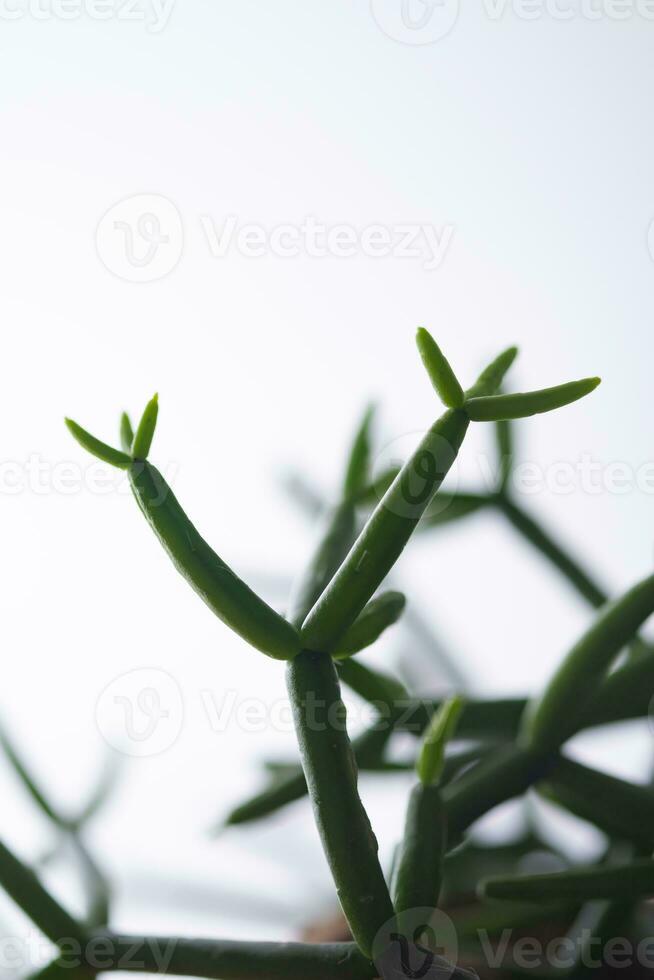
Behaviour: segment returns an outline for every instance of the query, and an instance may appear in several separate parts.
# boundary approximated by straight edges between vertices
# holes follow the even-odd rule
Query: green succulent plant
[[[306,980],[365,980],[388,975],[388,954],[421,947],[413,929],[413,909],[438,909],[450,872],[468,852],[481,869],[476,884],[482,902],[523,903],[546,918],[554,908],[578,909],[595,899],[609,900],[613,917],[654,888],[654,793],[647,787],[630,784],[576,763],[562,754],[566,741],[581,729],[646,715],[654,686],[654,653],[637,633],[654,609],[654,576],[647,577],[615,601],[512,498],[510,482],[513,449],[509,421],[561,408],[589,394],[600,382],[595,377],[517,395],[500,391],[517,350],[505,350],[466,391],[430,334],[421,328],[416,336],[420,357],[445,408],[403,467],[371,480],[371,409],[365,413],[346,462],[339,498],[325,515],[321,542],[292,589],[285,617],[254,592],[204,540],[149,457],[157,424],[158,396],[148,403],[135,432],[126,413],[120,421],[120,450],[96,438],[72,420],[65,420],[74,438],[94,456],[126,471],[138,506],[179,573],[227,626],[260,652],[284,663],[302,765],[277,774],[265,790],[228,815],[229,825],[256,821],[307,794],[353,943],[313,945],[173,939],[166,972],[228,980],[295,978]],[[364,653],[403,615],[406,598],[395,590],[379,591],[415,531],[423,532],[485,508],[498,509],[567,579],[598,612],[596,620],[574,646],[538,699],[490,700],[456,697],[440,702],[414,699],[396,678],[367,666]],[[485,876],[483,855],[461,846],[475,821],[505,801],[532,790],[601,828],[611,839],[629,844],[627,860],[549,874]],[[56,946],[73,936],[83,948],[104,939],[108,948],[104,970],[118,969],[126,946],[139,947],[138,965],[124,968],[158,973],[156,936],[131,937],[109,931],[107,903],[84,923],[71,916],[8,849],[0,845],[0,884]],[[417,739],[416,775],[393,873],[387,876],[379,861],[376,837],[358,792],[358,769],[393,771],[403,766],[387,761],[388,745],[398,732],[409,732]],[[489,493],[446,493],[440,486],[461,450],[470,422],[494,422],[501,463],[496,487]],[[378,715],[371,727],[351,742],[341,683],[376,705]],[[58,818],[8,742],[4,748],[37,804],[69,831],[77,828]],[[98,972],[91,955],[81,954],[80,969],[85,976]],[[429,510],[436,493],[444,506]],[[364,511],[368,516],[360,531],[358,517]],[[452,963],[449,975],[465,972]],[[48,971],[56,973],[61,965],[56,959]]]

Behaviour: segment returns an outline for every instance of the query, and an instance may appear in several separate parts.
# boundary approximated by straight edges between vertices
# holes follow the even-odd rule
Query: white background
[[[61,422],[69,414],[111,442],[123,407],[137,415],[154,390],[162,408],[152,460],[175,469],[175,489],[196,524],[221,554],[277,605],[284,602],[275,585],[293,575],[310,547],[311,528],[280,487],[285,469],[297,466],[326,497],[336,491],[347,440],[367,399],[379,400],[378,446],[423,431],[439,409],[412,342],[417,324],[430,327],[465,383],[501,348],[517,342],[522,350],[510,382],[522,389],[600,373],[604,385],[585,402],[520,426],[521,460],[576,464],[585,453],[604,467],[623,461],[635,472],[652,458],[651,393],[654,267],[646,238],[654,210],[654,144],[651,125],[653,23],[632,6],[591,19],[571,0],[532,19],[464,0],[450,33],[431,44],[403,43],[379,27],[398,22],[400,0],[332,2],[178,0],[158,33],[147,4],[133,20],[116,3],[105,21],[83,7],[71,20],[43,2],[41,8],[4,3],[0,20],[2,159],[0,246],[3,344],[2,411],[2,716],[58,805],[75,809],[89,790],[108,749],[95,721],[98,697],[115,678],[138,667],[166,670],[182,694],[184,717],[175,745],[158,755],[128,761],[113,802],[93,827],[92,844],[117,883],[116,926],[229,935],[286,936],[331,901],[329,879],[305,805],[271,825],[209,841],[206,829],[259,783],[261,756],[290,756],[295,744],[289,732],[247,733],[233,718],[223,733],[214,732],[201,698],[258,698],[269,706],[284,697],[283,670],[231,636],[175,574],[126,492],[61,491],[56,464],[71,462],[83,476],[89,462]],[[421,540],[401,562],[400,581],[482,693],[536,691],[590,617],[584,604],[499,521],[481,517]],[[654,507],[651,490],[588,493],[577,482],[566,495],[545,488],[523,501],[581,555],[613,592],[651,569]],[[233,248],[222,259],[212,256],[201,221],[208,216],[219,231],[229,215],[269,230],[313,216],[322,224],[452,226],[452,238],[440,268],[427,271],[421,258],[245,256]],[[146,284],[126,281],[108,270],[96,248],[97,223],[118,201],[142,194],[162,195],[176,207],[183,225],[182,257],[168,276]],[[3,768],[3,836],[31,860],[52,843],[50,832]],[[363,784],[386,859],[401,825],[403,782],[390,799],[378,782]],[[604,742],[606,766],[641,776],[650,745],[648,733],[636,741]],[[466,442],[455,480],[481,487],[480,456],[492,452],[491,430],[477,425]],[[26,468],[31,457],[45,467],[36,484]],[[374,660],[398,653],[399,633]],[[55,873],[52,887],[77,900]],[[435,16],[456,15],[451,0]],[[18,921],[7,904],[3,920]]]

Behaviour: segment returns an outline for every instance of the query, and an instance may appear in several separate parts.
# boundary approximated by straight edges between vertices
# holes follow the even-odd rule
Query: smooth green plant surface
[[[135,432],[126,413],[120,420],[120,450],[98,439],[68,419],[70,433],[93,455],[128,472],[131,489],[142,513],[177,569],[217,616],[255,649],[286,664],[287,683],[303,768],[286,770],[264,792],[229,815],[230,825],[259,819],[309,792],[324,851],[354,943],[337,945],[239,943],[171,938],[171,957],[163,967],[152,952],[167,941],[137,936],[144,953],[139,965],[123,968],[219,978],[372,978],[383,972],[393,935],[417,944],[409,923],[416,908],[437,908],[443,900],[443,883],[467,851],[459,846],[473,823],[501,803],[532,789],[641,852],[654,850],[654,793],[564,758],[560,750],[571,735],[585,728],[646,714],[652,691],[654,653],[636,634],[654,608],[654,579],[648,578],[612,603],[594,579],[518,505],[511,493],[512,443],[508,421],[560,408],[590,393],[598,384],[596,377],[519,395],[499,392],[517,350],[504,351],[466,391],[430,334],[421,327],[417,340],[420,356],[445,409],[402,467],[375,480],[371,478],[371,408],[354,436],[338,498],[324,514],[321,539],[309,563],[294,585],[285,618],[253,591],[200,536],[159,471],[149,461],[158,415],[157,395],[148,403]],[[397,679],[365,665],[365,652],[402,616],[406,598],[395,590],[378,592],[412,536],[487,508],[498,509],[533,547],[538,549],[600,613],[537,699],[492,701],[454,698],[440,704],[411,697]],[[650,892],[653,863],[640,855],[622,868],[591,868],[566,874],[484,879],[479,853],[476,886],[484,897],[535,903],[547,916],[553,900],[580,906],[594,897],[623,903]],[[388,878],[379,860],[374,832],[358,792],[358,768],[387,772],[405,768],[387,759],[388,744],[396,731],[412,732],[420,741],[404,833],[392,874]],[[85,948],[101,939],[111,947],[107,969],[120,969],[119,949],[132,938],[109,932],[108,913],[77,922],[43,887],[36,876],[3,846],[0,850],[0,884],[63,953],[66,939],[73,937]],[[440,487],[459,453],[471,421],[493,421],[500,455],[497,484],[490,493],[448,493]],[[377,721],[353,742],[349,738],[341,681],[377,707]],[[55,823],[59,819],[6,739],[4,750],[32,798]],[[87,950],[80,966],[85,974],[99,972]],[[628,647],[629,659],[612,671],[617,658]],[[631,870],[636,883],[631,890],[624,884]],[[78,835],[76,823],[62,826]],[[368,515],[359,531],[360,514]]]

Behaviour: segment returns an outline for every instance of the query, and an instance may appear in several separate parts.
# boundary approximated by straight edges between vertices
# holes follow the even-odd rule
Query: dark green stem
[[[277,780],[269,787],[232,811],[225,822],[227,826],[236,825],[260,819],[306,796],[308,791],[305,776],[301,767],[297,766],[294,771]],[[386,745],[392,734],[393,728],[391,721],[381,716],[379,720],[352,741],[351,745],[358,767],[362,769],[376,769],[380,766]]]
[[[392,705],[408,699],[408,693],[401,683],[391,676],[378,670],[374,670],[358,660],[350,659],[337,662],[337,670],[340,680],[364,700],[376,706]]]
[[[654,791],[646,786],[636,785],[562,757],[551,768],[545,780],[539,787],[543,795],[577,816],[590,822],[612,838],[629,841],[648,853],[654,850]]]
[[[121,935],[105,932],[95,934],[85,947],[85,957],[89,966],[95,969],[197,977],[209,980],[323,980],[371,980],[377,975],[374,966],[365,959],[354,944],[312,944],[261,942],[234,942],[204,939]]]
[[[300,628],[310,610],[318,600],[326,585],[338,569],[350,548],[355,537],[355,506],[350,500],[344,500],[337,506],[330,510],[324,519],[319,542],[308,566],[294,584],[289,601],[288,616],[289,620],[295,627]]]
[[[343,910],[355,940],[365,955],[370,956],[377,931],[393,916],[393,909],[378,857],[377,842],[358,793],[356,763],[346,728],[346,710],[341,698],[339,682],[333,661],[329,655],[304,651],[287,666],[287,681],[304,771],[317,825]]]
[[[606,592],[578,562],[556,542],[552,536],[517,504],[503,493],[495,498],[496,505],[517,531],[560,571],[583,598],[596,608],[602,606],[609,598]]]
[[[461,410],[449,410],[434,424],[412,456],[402,469],[376,508],[341,566],[306,619],[301,633],[305,647],[315,650],[331,650],[361,612],[399,557],[426,509],[456,457],[469,424],[467,416]]]
[[[0,842],[0,885],[41,931],[56,945],[62,945],[69,941],[79,941],[83,939],[83,929],[68,912],[64,910],[43,886],[33,872],[17,858]]]
[[[401,913],[420,908],[437,908],[441,889],[443,864],[447,836],[446,813],[439,786],[419,783],[413,789],[410,796],[406,816],[401,855],[395,884],[394,905],[401,921]]]
[[[552,761],[527,749],[512,745],[500,749],[481,761],[445,788],[443,794],[447,814],[449,846],[455,845],[470,825],[496,806],[523,793],[546,773]]]
[[[638,896],[651,896],[654,892],[654,861],[645,858],[618,866],[596,866],[556,873],[544,873],[532,875],[519,875],[489,878],[484,881],[480,890],[482,897],[502,900],[542,903],[570,900],[584,902],[602,899],[632,899]]]

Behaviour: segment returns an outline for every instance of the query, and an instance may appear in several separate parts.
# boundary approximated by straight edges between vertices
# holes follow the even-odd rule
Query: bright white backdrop
[[[328,902],[328,880],[305,808],[272,827],[208,843],[206,828],[257,784],[260,756],[291,753],[294,739],[287,731],[246,732],[236,716],[218,733],[206,706],[252,697],[271,707],[284,697],[283,671],[230,636],[174,574],[127,494],[89,486],[88,462],[61,424],[67,413],[110,440],[123,406],[137,413],[154,390],[160,391],[161,412],[153,459],[174,469],[176,491],[199,527],[227,560],[267,590],[277,576],[288,578],[307,554],[311,530],[279,487],[286,466],[299,466],[325,494],[336,488],[344,446],[365,401],[379,399],[381,443],[424,430],[438,408],[412,344],[416,324],[430,326],[464,380],[507,343],[521,345],[513,384],[530,388],[597,372],[605,384],[586,402],[522,426],[522,459],[577,467],[585,453],[615,485],[589,493],[576,478],[563,494],[544,487],[524,502],[567,539],[614,591],[651,568],[654,500],[642,481],[653,448],[650,411],[654,270],[647,234],[654,212],[654,148],[650,107],[653,25],[643,4],[584,8],[572,0],[528,18],[520,7],[473,0],[408,8],[414,26],[402,26],[400,0],[351,0],[341,3],[180,0],[172,7],[109,5],[57,4],[3,1],[0,19],[2,158],[0,246],[4,367],[1,391],[3,556],[0,598],[5,670],[1,713],[60,806],[75,806],[90,784],[107,747],[96,723],[98,697],[115,678],[139,667],[167,671],[183,705],[179,736],[165,752],[129,761],[113,804],[94,828],[93,844],[119,884],[118,926],[250,934],[254,902],[218,901],[219,886],[279,899],[296,910],[290,924],[266,907],[254,927],[267,935],[285,935],[305,916],[315,880]],[[403,582],[482,691],[520,693],[535,690],[590,616],[584,606],[501,525],[481,517],[418,544],[401,568]],[[3,833],[26,857],[37,855],[50,839],[8,772],[2,769]],[[375,225],[395,236],[404,225],[428,226],[444,248],[436,268],[425,268],[425,254],[373,256],[359,236]],[[307,254],[301,227],[307,218],[357,237],[353,256]],[[491,434],[478,426],[465,447],[457,479],[476,486]],[[400,826],[401,806],[380,806],[379,785],[365,785],[386,855]],[[215,251],[228,220],[260,229],[246,247]],[[284,257],[270,240],[258,258],[247,250],[282,226],[299,241],[299,255]],[[165,880],[191,882],[207,891],[169,894],[173,915],[164,910]],[[644,749],[622,757],[622,771],[639,772]],[[149,244],[162,233],[156,264],[147,283]],[[126,260],[127,236],[138,232],[135,264]],[[626,463],[627,490],[615,484],[615,463]],[[144,211],[161,223],[135,225]]]

